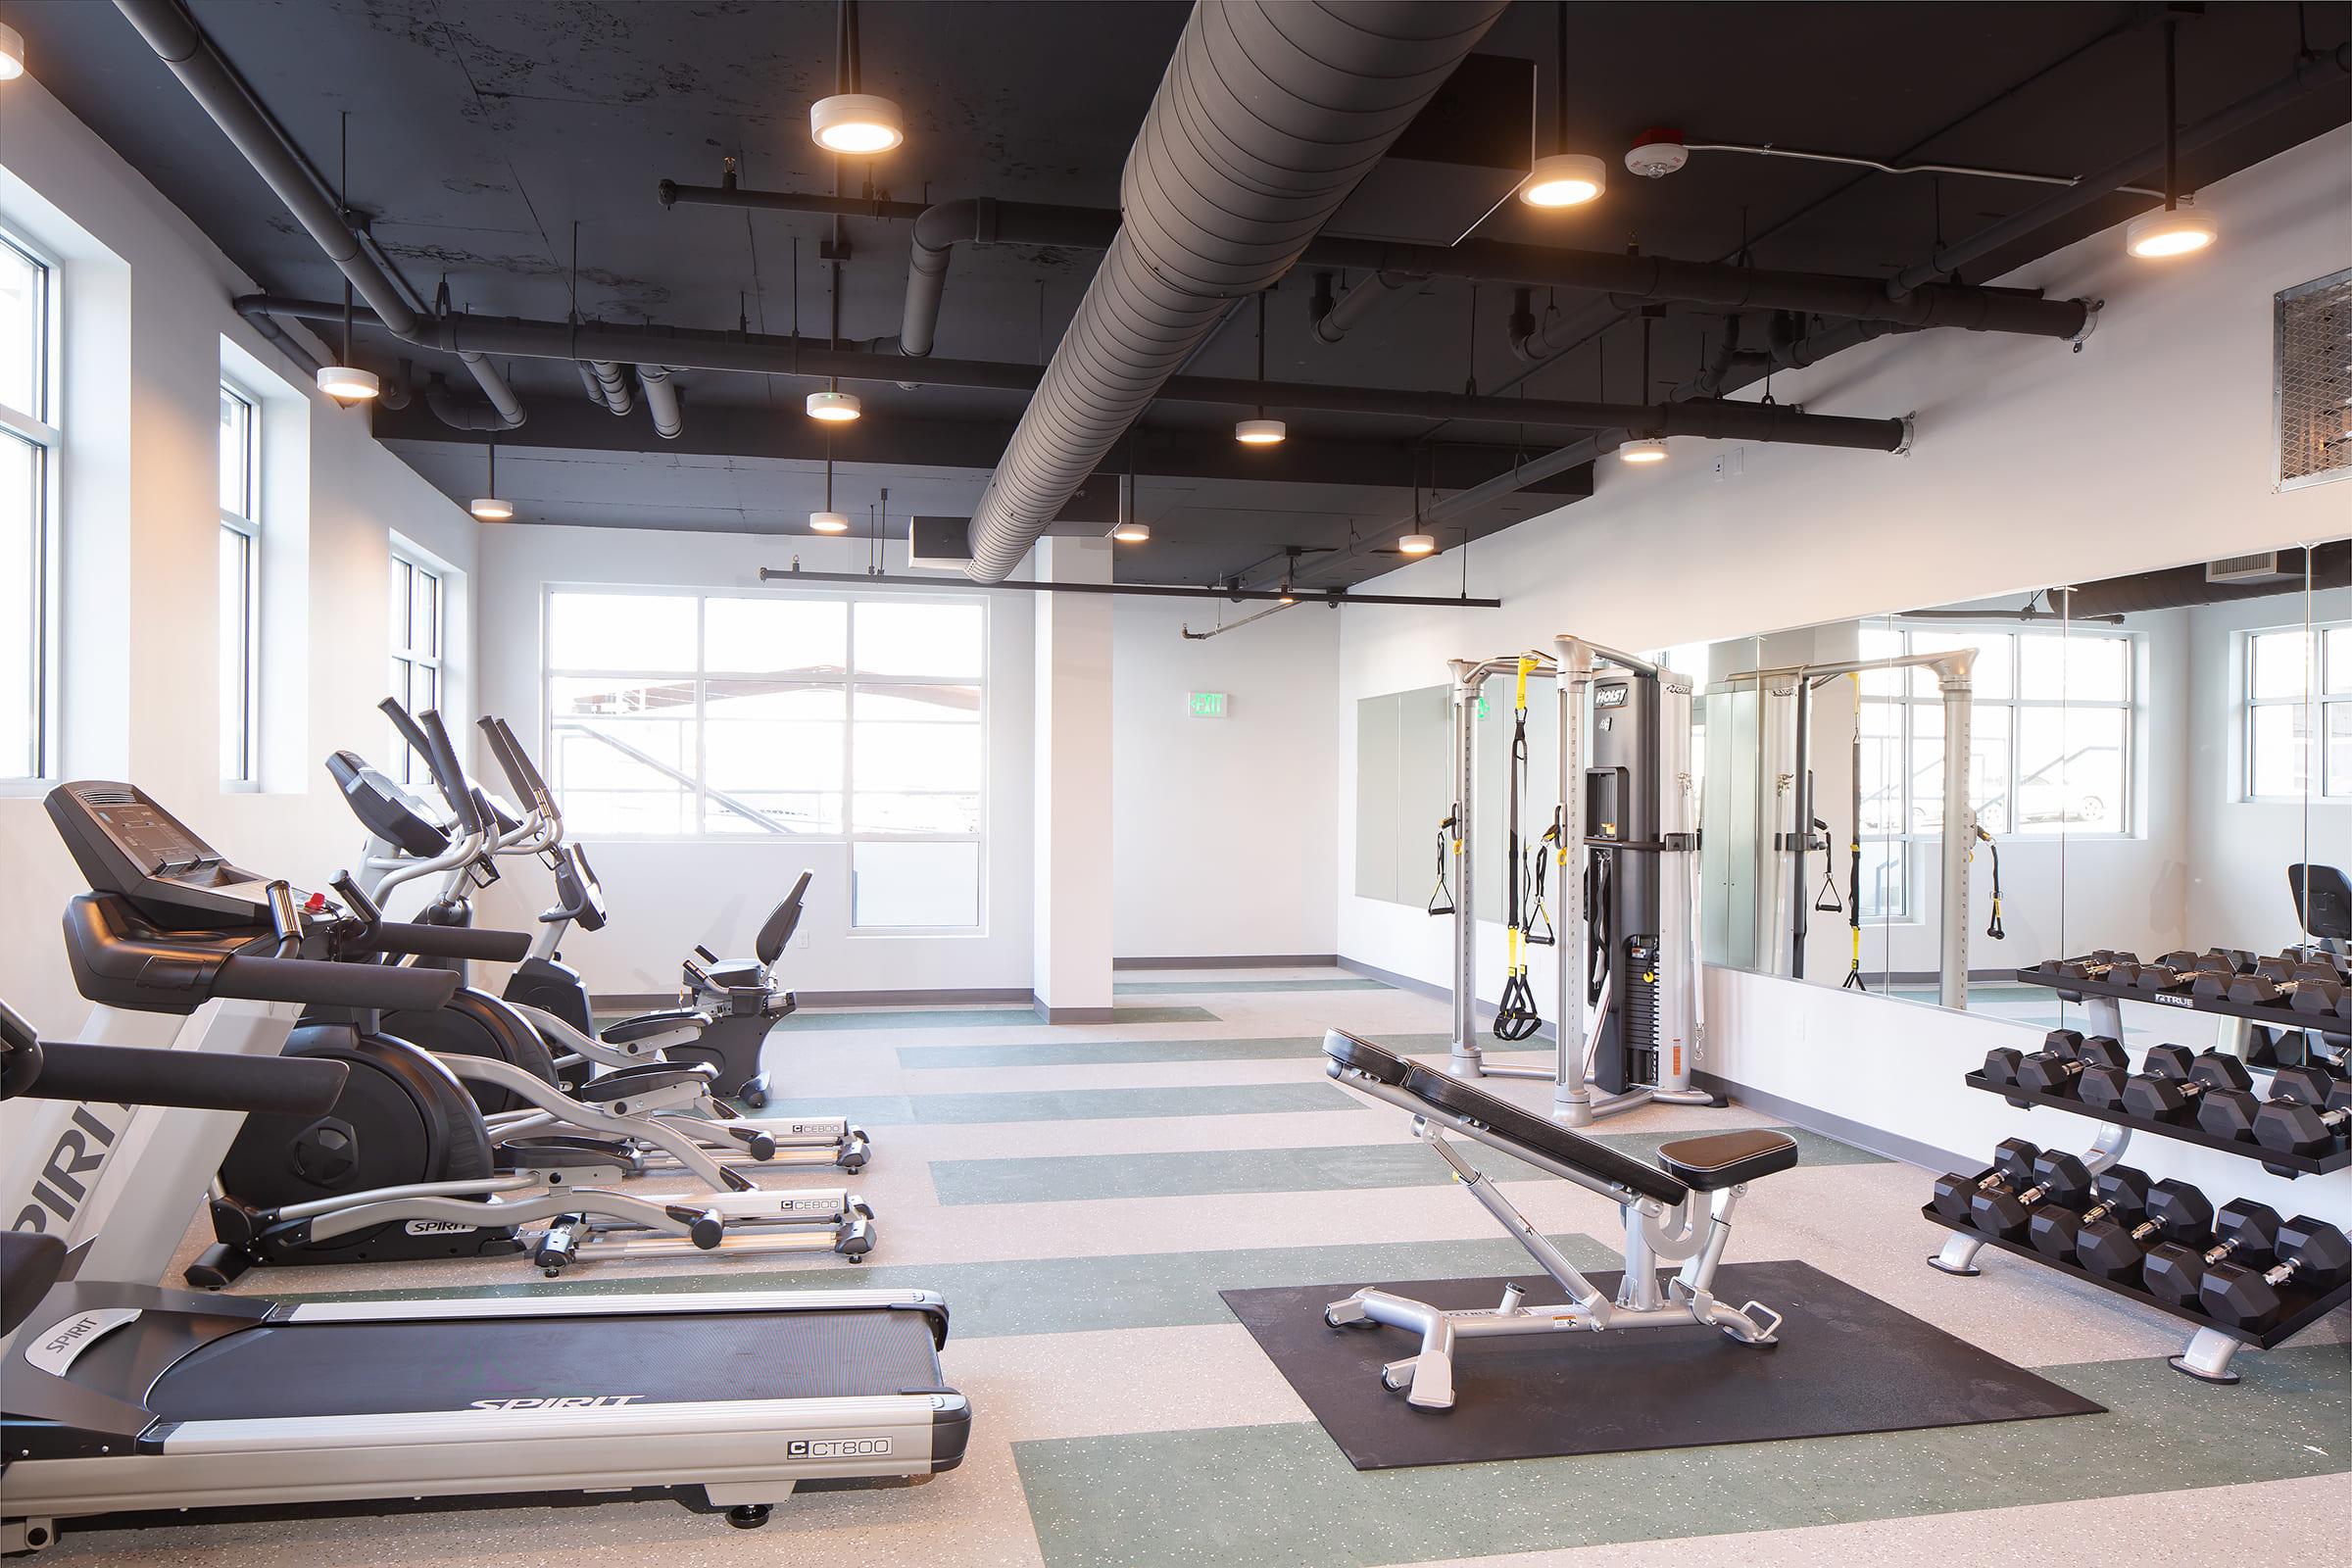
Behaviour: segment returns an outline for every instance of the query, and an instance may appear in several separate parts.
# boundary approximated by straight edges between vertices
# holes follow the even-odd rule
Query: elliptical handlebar
[[[484,822],[464,766],[438,710],[426,710],[416,716],[428,744],[426,757],[439,788],[455,814],[461,831],[469,836],[484,836],[490,829]]]
[[[438,1009],[450,1000],[460,978],[455,971],[236,955],[220,961],[206,982],[206,993],[215,998],[306,1004],[387,1011]]]

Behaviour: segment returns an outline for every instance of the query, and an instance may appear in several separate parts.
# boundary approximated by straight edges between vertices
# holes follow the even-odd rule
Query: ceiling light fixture
[[[806,412],[809,417],[835,423],[843,423],[858,420],[861,415],[861,401],[857,395],[836,390],[825,390],[808,394],[805,404]]]
[[[12,27],[0,24],[0,81],[16,79],[24,74],[24,47],[22,34]]]
[[[1647,465],[1664,462],[1668,454],[1668,446],[1664,440],[1656,438],[1642,438],[1626,442],[1617,449],[1617,456],[1627,464]]]
[[[1530,172],[1516,192],[1523,204],[1539,209],[1553,210],[1587,204],[1597,199],[1606,190],[1607,167],[1600,157],[1569,151],[1568,143],[1566,83],[1568,49],[1568,8],[1564,0],[1557,7],[1554,92],[1555,146],[1550,154],[1533,157]]]
[[[1433,554],[1437,550],[1438,542],[1435,536],[1426,532],[1413,532],[1400,537],[1397,548],[1401,555],[1417,557]]]
[[[904,143],[903,120],[899,106],[886,96],[858,93],[842,93],[817,100],[810,109],[811,135],[820,147],[846,156],[870,156],[893,150]]]
[[[1522,202],[1532,207],[1553,209],[1582,205],[1597,199],[1606,188],[1606,168],[1599,158],[1585,154],[1557,153],[1538,158],[1518,193]]]
[[[2209,216],[2190,210],[2190,200],[2178,194],[2177,17],[2169,13],[2163,18],[2165,132],[2164,204],[2160,210],[2140,216],[2127,226],[2127,254],[2138,259],[2163,259],[2197,253],[2211,246],[2218,238],[2218,226]]]
[[[1109,535],[1116,543],[1139,544],[1148,542],[1152,532],[1148,525],[1138,521],[1129,521],[1116,524]]]
[[[1245,446],[1270,446],[1282,444],[1287,438],[1287,424],[1281,419],[1267,417],[1262,404],[1255,409],[1255,416],[1238,421],[1235,426],[1235,440]],[[1257,323],[1256,344],[1257,379],[1261,386],[1265,380],[1266,290],[1257,295]]]
[[[848,532],[851,525],[847,515],[833,510],[833,487],[834,466],[829,449],[825,468],[824,509],[809,514],[808,524],[813,533],[838,535]]]
[[[513,502],[498,497],[496,478],[496,444],[494,435],[488,443],[488,469],[486,494],[469,501],[468,510],[472,516],[481,521],[508,521],[514,516],[514,508]]]
[[[835,92],[813,103],[809,114],[811,138],[824,150],[840,155],[868,157],[896,149],[904,142],[904,121],[899,105],[890,98],[861,91],[861,53],[858,21],[854,0],[842,0],[837,9]]]
[[[341,352],[339,362],[319,368],[315,375],[318,389],[343,404],[372,400],[380,395],[380,383],[376,373],[355,367],[352,349],[354,314],[354,290],[348,277],[344,280]],[[342,165],[337,198],[339,218],[348,225],[350,215],[348,203],[348,111],[342,115]]]

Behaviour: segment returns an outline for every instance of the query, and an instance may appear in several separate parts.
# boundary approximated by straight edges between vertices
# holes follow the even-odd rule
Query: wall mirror
[[[2143,956],[2220,947],[2272,955],[2298,941],[2339,940],[2310,926],[2306,905],[2331,882],[2325,870],[2290,887],[2290,866],[2352,869],[2352,539],[1742,638],[1707,646],[1697,721],[1705,760],[1704,937],[1708,960],[1801,981],[2045,1024],[2078,1023],[2052,989],[2018,984],[2016,970],[2107,948]],[[2207,1020],[2190,1014],[2168,1020],[2166,1037],[2193,1045]]]

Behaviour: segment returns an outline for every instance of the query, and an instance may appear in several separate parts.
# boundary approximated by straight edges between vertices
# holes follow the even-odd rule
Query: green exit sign
[[[1189,698],[1189,712],[1191,716],[1209,718],[1222,718],[1226,716],[1227,694],[1220,692],[1193,692]]]

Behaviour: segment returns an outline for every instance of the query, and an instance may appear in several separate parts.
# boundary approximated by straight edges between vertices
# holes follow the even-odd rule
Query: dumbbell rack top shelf
[[[2002,1086],[1989,1081],[1982,1071],[1971,1071],[1963,1080],[1973,1089],[1992,1094],[2023,1109],[2040,1105],[2102,1121],[2132,1131],[2159,1136],[2257,1161],[2269,1172],[2290,1179],[2306,1175],[2327,1175],[2352,1166],[2352,1148],[2341,1148],[2325,1156],[2313,1157],[2278,1152],[2213,1135],[2193,1124],[2179,1124],[2136,1116],[2123,1109],[2096,1106],[2068,1096],[2039,1094],[2015,1086]]]
[[[2096,997],[2246,1019],[2269,1028],[2352,1034],[2352,1020],[2335,1013],[2299,1012],[2289,1005],[2237,1003],[2225,998],[2199,997],[2183,987],[2155,993],[2132,986],[2064,976],[2033,967],[2014,971],[2018,983],[2054,989],[2070,1000]]]
[[[1921,1216],[1936,1226],[1983,1245],[2010,1252],[2057,1272],[2136,1301],[2206,1331],[2266,1350],[2285,1342],[2352,1298],[2352,1283],[2319,1297],[2297,1292],[2290,1286],[2278,1292],[2282,1306],[2280,1317],[2266,1330],[2243,1329],[2221,1323],[2193,1307],[2178,1306],[2133,1286],[2106,1278],[2041,1252],[2027,1244],[2010,1241],[1944,1218],[1931,1204],[1923,1205]]]

